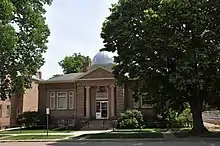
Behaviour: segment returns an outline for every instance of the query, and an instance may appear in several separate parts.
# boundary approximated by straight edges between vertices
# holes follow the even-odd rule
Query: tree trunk
[[[204,125],[203,123],[202,114],[202,104],[203,106],[202,102],[203,102],[202,100],[197,98],[197,99],[198,100],[194,99],[190,102],[190,106],[193,118],[193,127],[191,132],[196,135],[200,135],[205,133],[208,132],[208,131]]]

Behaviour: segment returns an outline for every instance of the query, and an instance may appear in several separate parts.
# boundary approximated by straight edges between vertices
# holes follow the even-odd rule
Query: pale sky
[[[47,17],[47,23],[49,26],[51,33],[49,40],[47,53],[45,55],[45,65],[41,68],[43,79],[46,79],[50,77],[55,74],[61,74],[62,70],[58,64],[59,61],[63,59],[67,55],[71,55],[79,52],[83,55],[90,56],[91,60],[95,54],[103,47],[102,39],[100,37],[101,30],[102,24],[106,17],[110,15],[109,8],[111,3],[117,2],[117,0],[54,0],[53,4],[47,10],[46,19]]]

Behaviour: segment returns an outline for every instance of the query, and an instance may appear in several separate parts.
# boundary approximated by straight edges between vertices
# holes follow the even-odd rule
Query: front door
[[[96,101],[96,119],[107,119],[108,117],[108,101]]]

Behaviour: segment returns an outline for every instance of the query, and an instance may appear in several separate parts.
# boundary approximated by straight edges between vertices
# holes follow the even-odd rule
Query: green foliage
[[[118,119],[118,127],[121,129],[134,129],[141,128],[141,127],[143,123],[143,116],[141,112],[135,109],[129,109],[127,110],[123,113],[121,113],[119,118]]]
[[[27,127],[27,128],[36,126],[37,125],[40,123],[40,119],[39,114],[38,112],[25,112],[19,115],[18,116],[17,120],[17,124],[19,124],[19,125]]]
[[[188,108],[185,109],[181,112],[170,109],[166,110],[163,115],[159,115],[161,124],[165,124],[164,125],[163,127],[170,127],[174,128],[191,127],[192,125],[192,120],[193,122],[192,115],[190,108],[186,107]]]
[[[50,33],[48,27],[45,22],[45,18],[44,15],[46,11],[45,9],[45,5],[50,5],[52,2],[52,0],[1,0],[0,3],[0,59],[0,98],[3,100],[11,96],[12,92],[24,93],[25,89],[30,87],[31,78],[44,63],[43,53],[45,53],[47,49],[46,43],[48,42],[47,39]],[[17,77],[19,71],[22,76]]]
[[[74,73],[82,72],[82,70],[84,63],[88,63],[88,65],[91,64],[91,58],[90,60],[89,56],[84,56],[79,53],[77,53],[79,54],[75,53],[71,56],[67,56],[62,60],[59,62],[60,67],[61,66],[63,70],[64,75],[65,74]]]
[[[177,123],[183,127],[190,127],[191,126],[193,121],[192,116],[191,110],[188,108],[186,108],[176,119]]]
[[[114,52],[117,51],[118,55],[115,59],[117,65],[114,69],[115,76],[121,83],[129,78],[136,79],[136,86],[140,92],[148,92],[149,95],[154,97],[157,104],[164,106],[166,102],[169,102],[169,108],[182,111],[186,103],[189,103],[191,109],[193,114],[193,130],[197,133],[204,132],[205,130],[202,119],[202,107],[204,102],[211,105],[219,106],[220,80],[219,82],[220,56],[220,52],[219,48],[220,40],[220,19],[219,15],[220,9],[220,5],[218,0],[206,1],[208,0],[182,0],[153,0],[119,0],[119,3],[113,5],[111,9],[111,14],[103,24],[101,36],[104,40],[105,47],[101,50]]]

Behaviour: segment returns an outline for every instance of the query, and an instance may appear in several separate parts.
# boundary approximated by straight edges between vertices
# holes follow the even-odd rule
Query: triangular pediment
[[[79,78],[80,79],[85,79],[100,78],[114,78],[114,76],[110,70],[106,69],[103,67],[98,67],[94,69],[90,71],[89,71]]]

